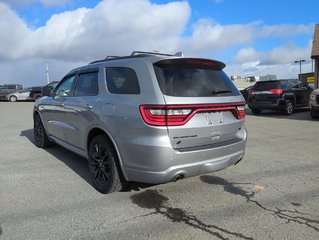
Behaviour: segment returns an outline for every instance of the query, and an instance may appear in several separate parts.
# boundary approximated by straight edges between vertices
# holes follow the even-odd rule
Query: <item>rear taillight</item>
[[[256,91],[254,90],[249,90],[248,93],[250,95],[254,93]]]
[[[237,119],[244,119],[245,117],[245,106],[237,106]]]
[[[173,109],[167,106],[157,105],[146,105],[144,106],[140,106],[140,111],[144,121],[148,124],[156,126],[176,126],[183,125],[187,122],[185,121],[189,115],[192,111],[192,109],[187,109],[183,108]]]
[[[235,104],[211,104],[189,105],[140,105],[140,111],[143,119],[147,124],[155,126],[181,126],[187,123],[196,113],[203,112],[210,112],[231,111],[237,119],[241,119],[245,118],[245,110],[244,103],[239,103]]]
[[[269,91],[273,94],[278,94],[278,95],[282,94],[283,90],[281,89],[270,89]]]

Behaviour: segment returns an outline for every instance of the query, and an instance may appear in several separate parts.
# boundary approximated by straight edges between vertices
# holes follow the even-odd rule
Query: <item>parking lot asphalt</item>
[[[188,239],[319,239],[319,121],[312,120],[307,111],[299,111],[291,116],[285,116],[275,112],[267,112],[258,116],[251,115],[247,110],[246,125],[249,135],[245,159],[237,165],[221,171],[162,185],[150,186],[135,186],[132,190],[104,195],[96,191],[91,184],[86,160],[57,146],[44,150],[35,147],[33,138],[32,121],[32,111],[33,103],[24,102],[14,103],[0,102],[0,239]]]

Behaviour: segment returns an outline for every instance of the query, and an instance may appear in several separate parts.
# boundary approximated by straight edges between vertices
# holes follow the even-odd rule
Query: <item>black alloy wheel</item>
[[[111,143],[105,135],[98,135],[92,139],[89,148],[89,166],[91,178],[95,187],[99,192],[104,193],[109,193],[122,190],[125,181],[120,172],[118,164],[118,158],[114,148]]]
[[[35,145],[40,148],[45,148],[50,146],[51,144],[50,140],[48,138],[46,133],[41,119],[39,115],[37,113],[34,117],[34,135]]]

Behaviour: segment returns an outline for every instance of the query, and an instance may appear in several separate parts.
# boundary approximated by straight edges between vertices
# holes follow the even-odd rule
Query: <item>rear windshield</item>
[[[241,95],[232,82],[223,71],[213,66],[210,66],[198,64],[181,64],[177,60],[175,64],[172,60],[168,65],[166,61],[161,61],[154,64],[154,68],[161,91],[164,95],[182,97],[201,97],[224,96],[228,96]]]
[[[257,82],[253,88],[254,90],[259,91],[266,91],[271,89],[275,89],[279,87],[279,81],[271,81],[267,82]]]

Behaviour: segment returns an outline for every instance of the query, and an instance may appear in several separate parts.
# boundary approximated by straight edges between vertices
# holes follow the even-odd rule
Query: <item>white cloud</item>
[[[182,40],[181,45],[182,49],[187,49],[187,51],[193,54],[196,53],[210,53],[220,51],[228,47],[236,45],[245,44],[249,44],[253,39],[256,26],[256,23],[246,24],[220,25],[222,24],[215,23],[210,20],[206,19],[200,19],[193,27],[193,31],[191,36]]]
[[[253,47],[244,48],[239,51],[234,58],[234,63],[238,63],[240,64],[248,62],[259,61],[259,65],[265,65],[288,64],[294,61],[300,59],[309,59],[311,51],[311,41],[307,46],[303,48],[299,47],[295,44],[291,43],[286,43],[288,44],[275,48],[270,51],[266,52],[260,51],[256,51]]]
[[[280,25],[274,25],[270,26],[266,25],[261,27],[259,31],[256,33],[260,36],[257,37],[270,37],[268,36],[275,37],[283,37],[296,36],[296,35],[313,33],[314,25],[312,24],[305,25],[301,24],[294,25],[290,24],[284,24]]]
[[[302,48],[292,43],[288,43],[282,46],[273,49],[267,52],[263,51],[257,51],[251,47],[241,49],[236,55],[233,62],[229,66],[231,74],[236,75],[265,75],[270,74],[277,75],[278,78],[296,78],[299,71],[299,65],[294,63],[295,60],[305,59],[307,63],[304,63],[302,68],[304,72],[311,72],[311,61],[309,60],[310,56],[311,48],[311,40],[306,47]]]
[[[108,54],[126,54],[131,51],[136,49],[170,51],[177,48],[178,38],[182,33],[190,15],[190,8],[187,2],[174,2],[163,5],[152,4],[147,0],[108,0],[100,2],[94,9],[81,8],[76,10],[54,15],[50,18],[46,25],[35,30],[27,29],[22,20],[6,7],[6,12],[19,24],[13,24],[16,26],[24,26],[24,32],[13,37],[23,43],[23,52],[18,51],[14,54],[7,55],[4,51],[0,51],[0,57],[14,58],[18,54],[22,57],[44,57],[60,59],[76,60],[80,58],[85,59],[93,59],[99,57],[103,57]],[[13,26],[8,25],[3,34],[9,36]],[[0,21],[7,22],[7,19],[0,17]]]
[[[261,61],[260,65],[264,65],[283,64],[287,64],[300,59],[309,59],[309,58],[311,54],[311,44],[304,48],[299,47],[296,45],[292,43],[291,43],[286,44],[286,45],[272,49],[270,52],[266,53],[264,58]]]
[[[184,50],[184,49],[191,54],[207,53],[209,54],[221,51],[233,46],[249,45],[251,46],[257,39],[278,38],[286,38],[301,35],[311,35],[313,32],[314,24],[302,25],[290,25],[288,24],[268,26],[259,21],[246,24],[238,24],[224,25],[216,23],[209,19],[200,19],[193,27],[193,31],[190,37],[182,39],[179,46]],[[247,47],[249,50],[251,47]]]
[[[234,59],[235,64],[236,63],[240,63],[251,62],[257,61],[259,62],[258,59],[260,58],[261,54],[256,51],[253,47],[248,47],[246,48],[240,49],[236,55]]]
[[[193,24],[190,36],[185,36],[187,26],[190,20],[191,12],[190,6],[187,1],[172,2],[165,4],[154,4],[147,0],[103,0],[93,8],[82,8],[53,15],[44,26],[34,29],[29,28],[24,20],[15,12],[2,2],[9,3],[9,1],[0,0],[0,71],[5,70],[7,78],[1,81],[21,82],[26,81],[16,74],[15,61],[23,66],[22,60],[34,63],[32,71],[42,74],[44,63],[48,61],[55,72],[59,73],[68,71],[67,67],[97,59],[103,58],[107,55],[125,55],[135,50],[141,50],[148,51],[155,50],[172,53],[182,51],[188,55],[209,57],[233,47],[242,47],[235,57],[232,63],[233,67],[239,66],[247,70],[260,70],[262,65],[284,64],[299,58],[310,58],[309,46],[302,48],[292,43],[277,47],[267,52],[259,52],[253,47],[256,39],[288,37],[309,34],[313,32],[313,25],[276,25],[268,26],[259,21],[246,24],[239,24],[223,25],[208,19],[201,19]],[[44,5],[57,4],[64,4],[68,0],[27,0],[27,2],[41,1]],[[9,4],[18,4],[20,0],[14,0]],[[35,78],[42,81],[36,73]],[[53,64],[59,68],[54,68]]]
[[[16,13],[11,10],[6,4],[0,3],[0,30],[1,28],[0,35],[0,60],[5,59],[12,59],[21,56],[21,53],[25,46],[24,47],[25,41],[24,43],[25,36],[29,35],[29,31],[24,21],[18,17],[17,17]]]

